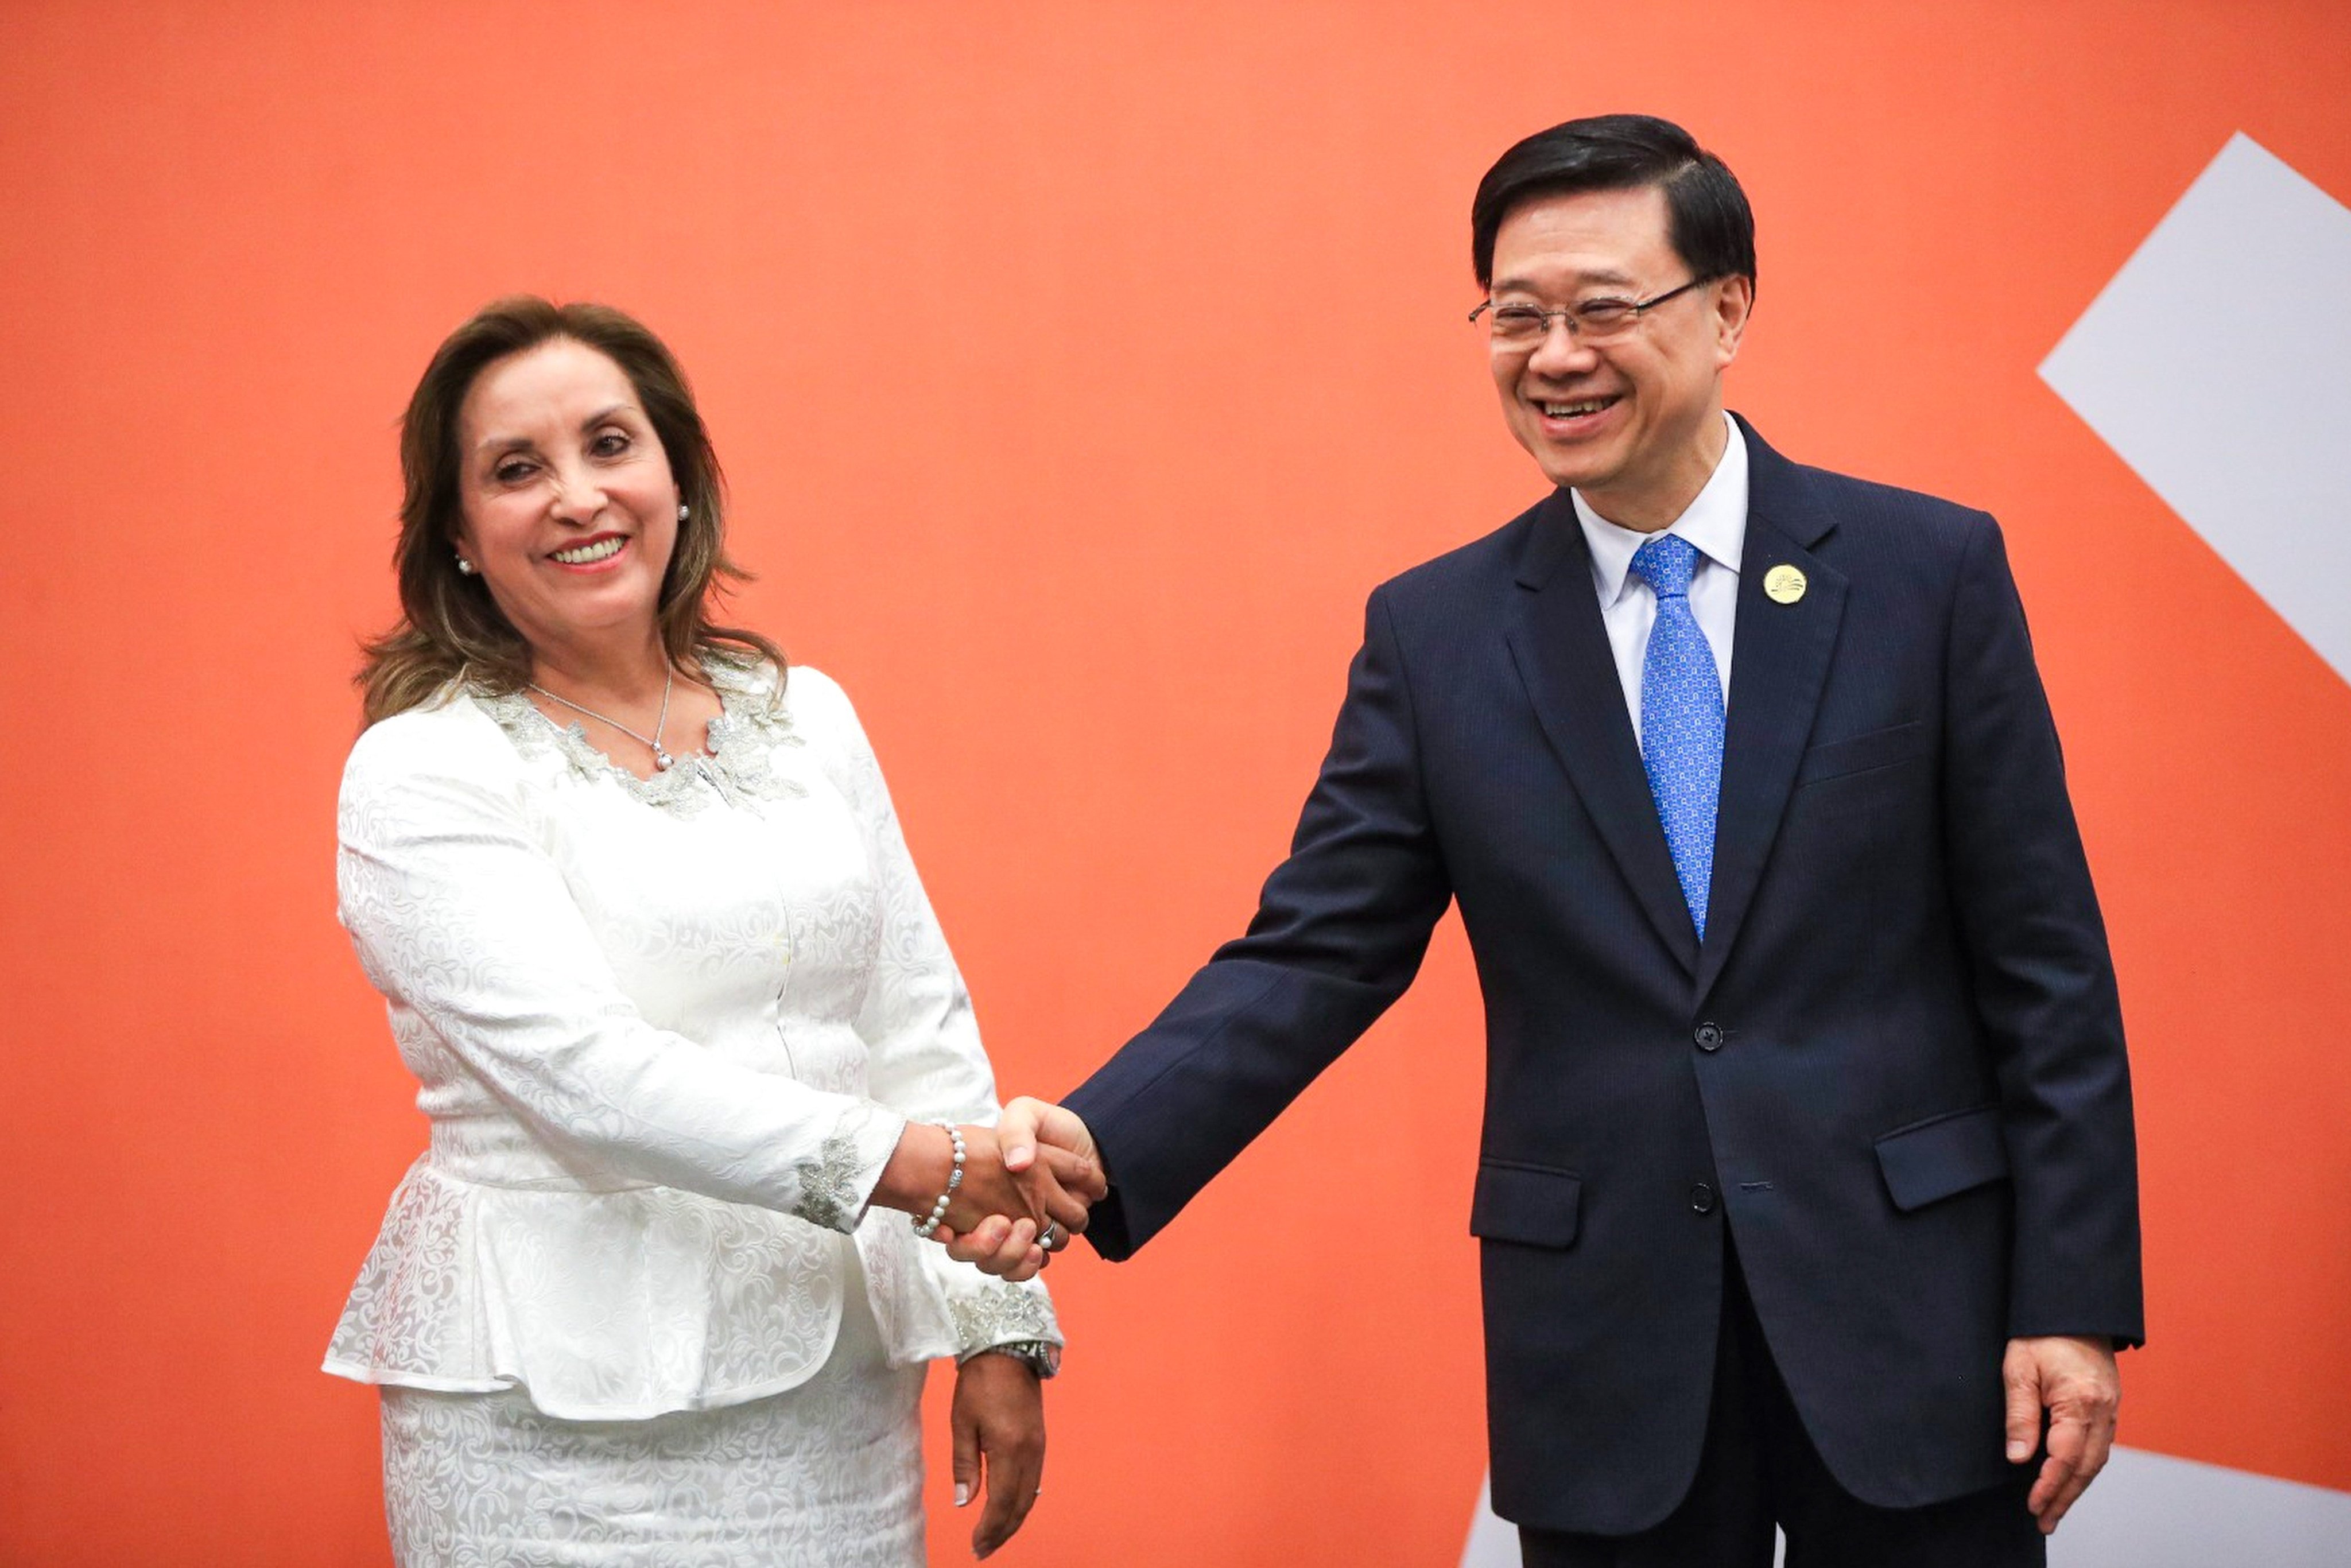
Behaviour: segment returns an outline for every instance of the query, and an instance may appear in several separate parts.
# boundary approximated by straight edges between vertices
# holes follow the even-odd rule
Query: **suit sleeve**
[[[2107,1334],[2122,1344],[2144,1341],[2135,1139],[2120,1009],[2106,937],[2064,780],[2062,755],[1998,526],[1985,517],[1964,546],[1950,627],[1944,784],[1948,863],[1978,1012],[1997,1075],[2015,1204],[2010,1334]]]
[[[1408,681],[1384,591],[1374,594],[1330,748],[1285,860],[1268,879],[1248,934],[1220,948],[1160,1016],[1067,1099],[1096,1136],[1114,1185],[1086,1234],[1104,1257],[1122,1260],[1148,1240],[1402,994],[1417,972],[1434,925],[1450,901],[1450,886],[1426,811]]]

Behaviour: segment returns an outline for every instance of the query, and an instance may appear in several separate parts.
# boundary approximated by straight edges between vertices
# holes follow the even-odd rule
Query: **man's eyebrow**
[[[1631,276],[1607,267],[1578,272],[1570,287],[1579,289],[1594,285],[1620,287],[1632,287],[1637,281]],[[1540,286],[1531,279],[1512,277],[1495,278],[1490,287],[1491,292],[1498,293],[1508,290],[1530,293],[1541,292]]]

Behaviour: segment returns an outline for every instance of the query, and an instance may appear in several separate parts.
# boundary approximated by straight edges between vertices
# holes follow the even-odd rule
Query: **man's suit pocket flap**
[[[1811,747],[1802,759],[1796,779],[1797,787],[1892,765],[1921,753],[1926,744],[1925,726],[1917,720]]]
[[[2008,1175],[2008,1159],[1997,1105],[1984,1105],[1940,1114],[1882,1135],[1874,1145],[1890,1195],[1897,1207],[1907,1212]]]
[[[1562,1249],[1574,1242],[1579,1226],[1581,1177],[1574,1173],[1552,1167],[1486,1160],[1480,1163],[1476,1183],[1470,1226],[1471,1233],[1482,1239]]]

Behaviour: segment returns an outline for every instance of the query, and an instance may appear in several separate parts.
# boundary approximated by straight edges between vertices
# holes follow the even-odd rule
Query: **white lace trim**
[[[879,1166],[885,1162],[904,1134],[904,1119],[875,1104],[862,1104],[845,1111],[815,1155],[794,1162],[799,1192],[790,1213],[810,1223],[846,1234],[854,1230],[865,1213],[865,1198]]]
[[[470,692],[475,703],[496,723],[527,759],[559,753],[575,776],[586,781],[611,780],[641,803],[681,816],[695,814],[716,798],[737,807],[750,800],[775,800],[806,796],[806,787],[773,768],[775,747],[803,746],[788,713],[773,701],[756,673],[710,656],[705,667],[723,710],[706,725],[706,748],[684,751],[672,768],[643,779],[615,763],[590,741],[580,721],[559,726],[520,692]]]
[[[1057,1369],[1062,1336],[1047,1299],[1039,1291],[993,1281],[979,1291],[954,1294],[948,1301],[956,1326],[960,1359],[996,1347],[1042,1346],[1040,1370],[1049,1376]]]

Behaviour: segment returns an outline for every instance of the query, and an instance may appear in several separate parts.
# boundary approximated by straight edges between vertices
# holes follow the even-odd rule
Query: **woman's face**
[[[678,491],[666,455],[624,371],[606,354],[571,339],[557,339],[492,362],[476,376],[459,411],[461,554],[474,564],[501,612],[536,651],[643,638],[652,629],[677,533]]]

